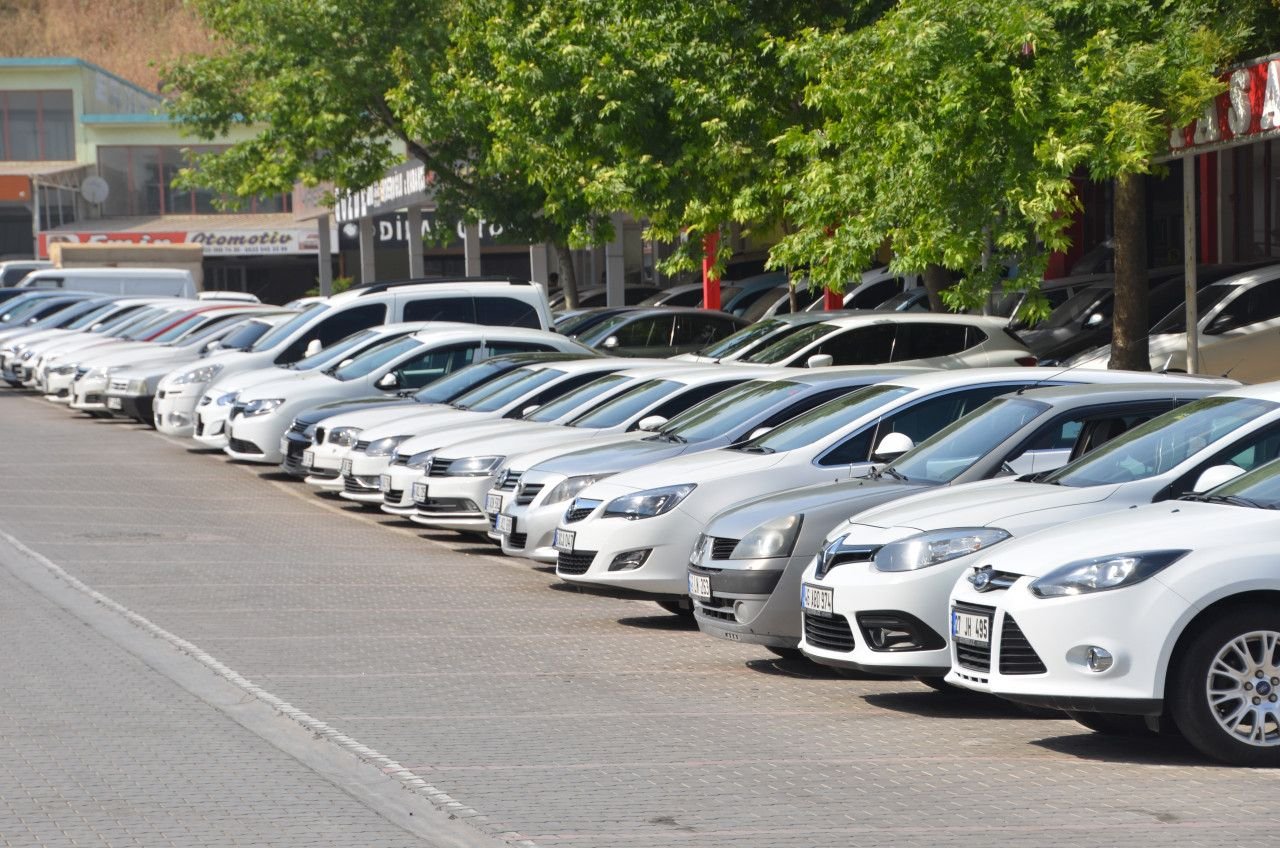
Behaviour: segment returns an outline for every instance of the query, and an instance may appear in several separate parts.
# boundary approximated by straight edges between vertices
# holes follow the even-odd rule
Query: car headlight
[[[266,415],[273,412],[286,402],[284,398],[271,398],[267,399],[257,399],[248,402],[244,408],[243,417],[250,417]]]
[[[434,455],[434,451],[429,450],[417,453],[410,456],[406,464],[409,468],[417,470],[424,470],[429,466]]]
[[[681,502],[696,488],[696,484],[685,484],[673,486],[651,489],[620,497],[609,502],[602,513],[603,517],[623,517],[629,520],[635,520],[661,515],[673,509]]]
[[[1032,582],[1029,588],[1040,599],[1084,594],[1120,588],[1142,582],[1185,556],[1189,550],[1158,550],[1143,552],[1125,553],[1082,560],[1059,567]]]
[[[883,546],[875,555],[873,565],[876,570],[882,572],[901,572],[922,569],[963,557],[989,547],[1011,537],[1010,533],[1000,528],[978,527],[950,528],[918,534]]]
[[[545,497],[543,501],[544,504],[553,504],[571,500],[586,487],[603,478],[604,475],[586,475],[567,478],[552,489]]]
[[[396,448],[403,442],[410,438],[407,434],[399,436],[385,437],[371,442],[364,452],[368,456],[388,456],[394,453]]]
[[[21,357],[20,357],[22,361],[26,361],[31,359],[34,354],[34,350],[26,350],[22,352]]]
[[[767,521],[752,530],[736,545],[731,554],[731,559],[756,559],[789,556],[793,549],[801,527],[803,517],[799,514],[791,514]]]
[[[146,394],[146,379],[134,379],[129,381],[125,392],[130,395],[142,395]]]
[[[326,439],[327,443],[336,445],[342,447],[349,447],[355,444],[361,431],[361,428],[355,427],[338,427],[329,431]]]
[[[77,364],[64,364],[50,369],[50,373],[52,374],[64,376],[74,373],[77,367]]]
[[[186,372],[180,375],[172,381],[172,385],[181,385],[197,383],[206,383],[211,381],[224,370],[224,365],[215,363],[206,365]]]
[[[495,455],[467,457],[455,460],[450,463],[446,471],[446,476],[475,477],[491,476],[506,457]]]
[[[238,398],[238,392],[231,392],[218,395],[216,399],[216,405],[221,406],[229,406],[234,404]],[[202,398],[202,405],[204,405]]]

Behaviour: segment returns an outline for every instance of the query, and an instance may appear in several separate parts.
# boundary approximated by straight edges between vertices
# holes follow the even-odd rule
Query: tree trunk
[[[941,265],[931,264],[926,266],[923,272],[923,279],[928,295],[931,312],[949,312],[942,298],[941,292],[953,285],[949,271]]]
[[[1145,220],[1145,181],[1140,174],[1118,176],[1115,183],[1114,209],[1115,280],[1114,285],[1113,335],[1109,368],[1144,371],[1150,371],[1148,335],[1148,279],[1146,263],[1147,243]]]
[[[578,293],[575,267],[570,249],[567,244],[556,242],[555,248],[560,268],[560,284],[565,296],[564,305],[565,309],[578,309]]]

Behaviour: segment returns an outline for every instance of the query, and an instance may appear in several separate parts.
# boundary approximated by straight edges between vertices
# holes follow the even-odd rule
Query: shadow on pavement
[[[1213,762],[1208,761],[1177,733],[1142,736],[1126,736],[1095,733],[1079,725],[1079,733],[1034,740],[1029,744],[1083,760],[1129,764],[1176,766],[1213,766]]]
[[[864,700],[871,705],[893,711],[944,719],[962,719],[985,718],[1025,720],[1066,719],[1065,714],[1046,712],[1042,714],[1029,712],[1011,702],[993,696],[964,692],[946,693],[930,691],[889,692],[863,695]],[[902,679],[902,683],[918,685]]]
[[[845,675],[836,669],[814,663],[804,659],[787,659],[774,657],[750,660],[745,663],[746,667],[753,671],[769,675],[803,679],[826,680],[844,679]]]
[[[660,613],[652,616],[643,616],[629,617],[618,619],[617,623],[624,626],[652,630],[683,631],[698,631],[696,622],[690,616],[680,616],[668,613]]]

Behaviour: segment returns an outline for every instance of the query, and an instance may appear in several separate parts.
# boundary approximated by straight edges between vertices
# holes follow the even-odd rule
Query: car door
[[[720,339],[737,329],[735,324],[713,314],[702,315],[681,313],[676,315],[672,346],[672,354],[695,352]]]
[[[1247,382],[1261,382],[1280,378],[1280,279],[1272,279],[1245,289],[1223,304],[1213,316],[1202,324],[1200,343],[1200,372],[1210,374],[1229,374],[1232,378]]]
[[[858,327],[854,327],[828,337],[793,359],[789,364],[804,366],[809,357],[820,354],[831,355],[834,365],[860,365],[888,363],[892,359],[895,332],[893,323],[885,322]]]
[[[639,317],[617,328],[609,339],[616,339],[616,344],[610,345],[607,338],[601,347],[611,355],[637,357],[660,356],[670,348],[674,321],[674,315],[652,315]]]

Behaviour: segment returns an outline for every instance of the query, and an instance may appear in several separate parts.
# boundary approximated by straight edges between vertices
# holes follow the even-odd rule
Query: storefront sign
[[[381,180],[360,190],[338,193],[334,208],[334,215],[339,222],[355,221],[365,216],[389,212],[408,205],[426,205],[431,203],[429,192],[431,178],[422,163],[406,163],[389,170]]]
[[[408,215],[403,212],[374,216],[373,223],[374,238],[376,248],[408,248]],[[465,237],[463,223],[456,222],[451,232],[443,233],[438,231],[439,224],[433,211],[423,210],[421,236],[429,247],[460,248]],[[485,247],[502,244],[511,243],[508,239],[503,239],[503,226],[482,221],[480,225],[481,246]],[[359,250],[359,228],[357,223],[349,222],[339,226],[339,250]]]
[[[40,256],[47,256],[49,243],[136,245],[156,244],[161,245],[201,245],[206,256],[253,256],[299,254],[317,254],[319,247],[318,234],[314,228],[281,229],[219,229],[187,231],[87,232],[42,232],[39,237]]]
[[[1229,89],[1207,106],[1201,118],[1190,126],[1173,130],[1170,137],[1170,153],[1175,157],[1233,146],[1280,135],[1280,55],[1273,55],[1230,69],[1224,77]]]

